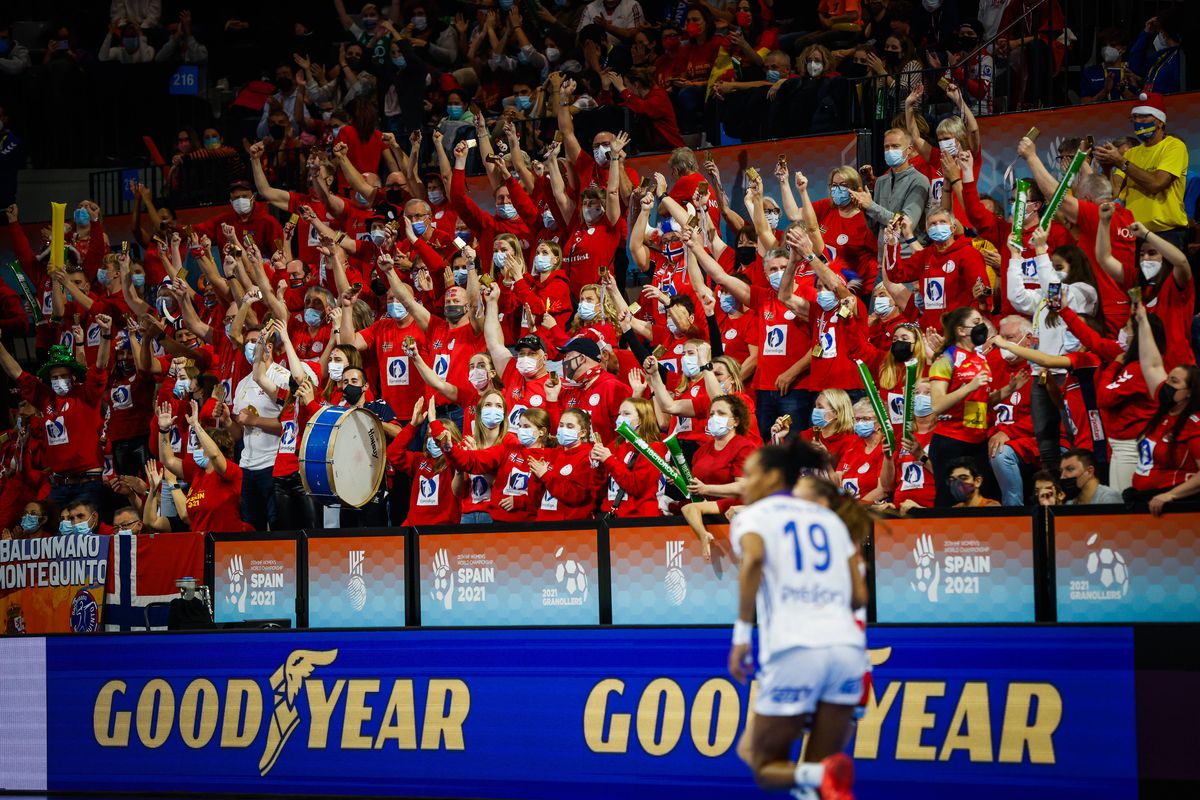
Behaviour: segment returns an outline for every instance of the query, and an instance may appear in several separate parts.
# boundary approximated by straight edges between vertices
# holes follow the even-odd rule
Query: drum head
[[[330,468],[334,492],[343,503],[356,507],[361,507],[371,500],[377,492],[384,476],[386,443],[381,424],[376,416],[363,409],[352,409],[338,421],[330,441]]]

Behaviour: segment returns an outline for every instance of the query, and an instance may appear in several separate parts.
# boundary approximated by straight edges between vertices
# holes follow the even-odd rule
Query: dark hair
[[[79,507],[83,507],[89,510],[89,513],[98,513],[98,507],[93,502],[83,499],[79,499],[68,503],[64,510],[70,511]]]
[[[361,96],[351,101],[347,108],[350,115],[351,126],[355,131],[360,141],[365,143],[377,129],[378,119],[378,112],[374,101]]]
[[[982,477],[977,464],[974,458],[969,456],[964,456],[952,460],[948,463],[946,473],[948,477],[954,470],[961,468],[968,470],[973,478],[978,478]]]
[[[729,405],[736,423],[734,432],[738,435],[746,435],[749,429],[750,416],[750,412],[748,407],[743,399],[735,395],[722,395],[711,399],[710,408],[718,402],[724,402]]]
[[[1038,471],[1032,475],[1031,483],[1035,485],[1039,482],[1047,482],[1053,485],[1057,494],[1062,492],[1059,480],[1054,474],[1047,470],[1043,469]]]
[[[964,325],[965,320],[977,310],[969,306],[963,306],[944,313],[941,318],[943,328],[944,340],[942,347],[932,360],[935,360],[943,354],[951,347],[957,345],[957,338],[956,330]]]
[[[682,306],[690,313],[694,315],[696,310],[694,302],[690,296],[686,295],[674,295],[666,306],[669,308],[677,306]]]
[[[1061,455],[1060,461],[1067,458],[1075,458],[1079,460],[1083,468],[1086,469],[1095,467],[1095,455],[1091,451],[1081,448],[1073,448],[1068,450]]]
[[[763,470],[777,470],[781,472],[784,484],[790,487],[796,483],[802,475],[828,470],[830,466],[828,451],[798,437],[787,444],[772,444],[761,447],[757,452],[760,464]]]
[[[1099,291],[1097,281],[1089,259],[1081,248],[1074,244],[1059,246],[1052,255],[1061,257],[1067,264],[1067,273],[1062,283],[1066,284],[1083,283],[1088,285]],[[1047,315],[1047,326],[1056,327],[1059,323],[1059,312],[1049,309]],[[1102,304],[1097,303],[1094,314],[1103,322],[1103,313]]]
[[[1171,439],[1168,450],[1168,457],[1173,457],[1175,449],[1178,444],[1181,431],[1191,416],[1200,411],[1200,368],[1195,365],[1179,365],[1186,373],[1186,386],[1190,394],[1184,409],[1178,416],[1171,428],[1170,435]],[[1139,441],[1143,439],[1158,427],[1169,412],[1169,407],[1165,408],[1160,404],[1138,437]],[[1165,385],[1165,380],[1158,389]]]
[[[707,6],[697,3],[690,3],[685,11],[684,24],[686,27],[686,16],[694,10],[701,15],[705,22],[705,42],[710,40],[716,35],[714,16]]]
[[[204,430],[217,446],[226,459],[230,459],[233,457],[235,445],[232,435],[228,429],[212,427]]]
[[[1160,354],[1166,350],[1166,337],[1165,326],[1161,318],[1156,314],[1147,314],[1148,323],[1156,346]],[[1140,351],[1140,328],[1135,319],[1128,348],[1123,357],[1122,363],[1127,364],[1138,360]]]

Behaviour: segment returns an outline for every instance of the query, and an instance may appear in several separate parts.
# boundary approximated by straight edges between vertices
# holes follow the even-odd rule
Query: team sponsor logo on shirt
[[[387,380],[389,386],[405,386],[409,385],[409,365],[407,356],[388,357],[386,364]]]
[[[61,416],[53,418],[47,418],[45,423],[47,434],[47,438],[49,446],[57,446],[69,444],[69,436],[63,418]]]

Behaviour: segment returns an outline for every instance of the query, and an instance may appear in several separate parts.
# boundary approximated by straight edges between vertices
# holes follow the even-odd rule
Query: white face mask
[[[1160,273],[1162,266],[1162,260],[1151,260],[1143,259],[1140,263],[1140,268],[1144,277],[1148,281],[1152,281]]]
[[[1126,329],[1122,328],[1118,333],[1117,340],[1118,344],[1123,350],[1128,351],[1130,344],[1130,335]]]
[[[607,164],[611,147],[608,145],[601,145],[594,148],[593,153],[593,158],[598,166],[603,166]]]
[[[1160,51],[1167,48],[1169,46],[1166,38],[1164,32],[1159,32],[1153,42],[1156,51]]]
[[[481,391],[488,384],[488,376],[487,371],[481,368],[474,368],[469,370],[468,378],[470,382],[476,389]]]
[[[345,368],[345,364],[338,362],[329,362],[328,367],[328,374],[330,379],[337,381],[341,379]]]
[[[957,140],[951,138],[949,139],[939,139],[938,144],[942,153],[952,156],[956,155],[958,152],[958,145]]]
[[[1018,356],[1014,353],[1007,350],[1002,350],[1001,354],[1003,359],[1007,362],[1011,363],[1018,360]]]
[[[684,375],[689,378],[694,377],[700,373],[700,366],[698,357],[694,355],[684,355],[681,360],[681,369]]]
[[[537,359],[531,356],[522,356],[517,358],[517,369],[520,374],[527,378],[533,377],[538,371],[538,366]]]
[[[71,380],[66,378],[55,378],[50,381],[51,387],[55,394],[61,397],[64,396],[70,392],[72,384]]]
[[[814,77],[821,75],[824,69],[822,62],[809,60],[806,65],[806,69],[809,76]]]
[[[780,221],[780,211],[766,211],[765,216],[769,225],[773,229],[778,229]]]
[[[231,200],[232,209],[239,215],[245,215],[250,213],[254,202],[249,198],[242,197]]]
[[[893,304],[891,298],[879,296],[874,299],[873,308],[875,314],[881,317],[885,317],[892,312]]]
[[[1120,51],[1116,48],[1110,45],[1102,47],[1101,52],[1102,60],[1106,63],[1115,63],[1120,57]]]

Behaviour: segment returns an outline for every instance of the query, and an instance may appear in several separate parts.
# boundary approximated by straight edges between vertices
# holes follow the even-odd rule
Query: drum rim
[[[325,467],[327,482],[331,492],[340,504],[350,506],[354,508],[361,508],[371,502],[378,493],[386,474],[386,446],[384,446],[384,454],[381,460],[381,466],[373,487],[366,500],[357,504],[347,502],[338,494],[332,471],[332,462],[325,462]],[[310,425],[314,423],[319,414],[328,409],[340,409],[345,412],[337,416],[339,422],[349,416],[351,412],[361,411],[367,414],[374,426],[381,444],[385,443],[385,436],[381,422],[376,415],[364,409],[356,407],[343,407],[330,405],[317,412],[306,424],[305,440]],[[309,488],[306,476],[306,469],[300,469],[302,484],[308,493],[322,498],[327,495],[313,493]],[[330,451],[334,448],[339,429],[334,425],[327,446]]]

